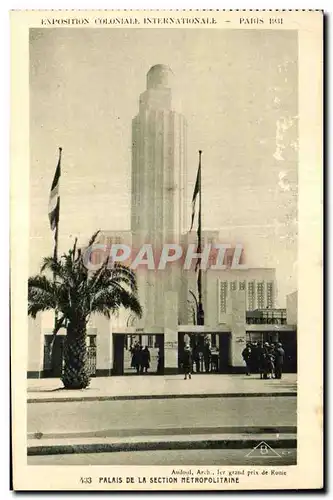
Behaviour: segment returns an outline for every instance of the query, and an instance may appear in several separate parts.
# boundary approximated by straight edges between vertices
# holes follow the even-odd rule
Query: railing
[[[88,347],[87,348],[87,362],[88,374],[91,376],[95,376],[96,374],[96,360],[97,356],[96,347],[94,346],[90,346]]]

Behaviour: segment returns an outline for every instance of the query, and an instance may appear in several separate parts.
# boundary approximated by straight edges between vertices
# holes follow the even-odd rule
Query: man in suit
[[[251,355],[252,353],[251,348],[249,344],[248,343],[242,352],[242,356],[244,361],[246,365],[246,375],[248,375],[249,376],[251,372]]]
[[[281,343],[278,343],[275,350],[275,378],[277,379],[281,379],[282,377],[282,370],[285,356],[285,352],[283,348]]]
[[[196,373],[199,373],[200,371],[200,355],[198,343],[197,345],[196,343],[193,349],[193,362],[195,363],[196,369]]]
[[[192,357],[191,350],[189,345],[186,345],[184,350],[183,361],[183,365],[185,377],[184,378],[186,381],[187,377],[188,375],[190,380],[191,379],[192,363]]]
[[[207,340],[204,345],[204,354],[203,352],[204,359],[205,371],[207,374],[210,370],[211,360],[211,349],[210,344]]]

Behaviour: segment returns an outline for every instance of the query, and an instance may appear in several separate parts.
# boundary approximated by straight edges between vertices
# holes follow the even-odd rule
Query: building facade
[[[140,320],[122,310],[110,321],[100,316],[92,317],[88,326],[87,348],[91,374],[98,376],[121,375],[131,371],[130,347],[136,341],[150,348],[152,360],[151,364],[153,373],[157,370],[157,357],[162,358],[163,372],[179,372],[184,344],[189,342],[201,345],[207,338],[218,354],[217,372],[243,371],[244,363],[241,354],[250,332],[265,330],[265,325],[248,324],[246,318],[247,311],[274,309],[277,289],[274,269],[232,269],[232,255],[227,254],[227,269],[222,271],[209,269],[203,272],[203,305],[205,313],[205,326],[196,326],[197,298],[197,276],[194,269],[184,270],[179,264],[169,265],[164,270],[149,269],[142,265],[136,270],[139,297],[143,310],[143,316]],[[140,95],[138,112],[132,122],[131,231],[102,231],[98,240],[108,248],[115,244],[126,244],[139,254],[146,244],[152,245],[155,257],[160,257],[164,243],[181,244],[184,250],[191,244],[196,244],[196,231],[186,233],[186,122],[184,117],[172,108],[172,85],[173,73],[166,65],[155,65],[148,71],[146,90]],[[49,314],[47,322],[42,314],[34,321],[29,319],[29,354],[28,377],[60,376],[63,360],[63,345],[66,332],[61,331],[52,350],[50,341],[52,333],[53,319]],[[202,231],[202,245],[219,243],[219,231]],[[279,336],[279,326],[286,333],[288,325],[275,325],[275,331]],[[296,335],[295,324],[290,330],[290,335]]]

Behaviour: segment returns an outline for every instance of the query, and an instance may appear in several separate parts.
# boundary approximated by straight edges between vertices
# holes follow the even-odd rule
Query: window
[[[231,291],[235,291],[237,288],[237,283],[236,281],[232,281],[231,283],[230,281],[230,289]]]
[[[46,370],[51,370],[52,368],[52,353],[51,349],[52,343],[52,336],[50,335],[45,335],[44,338],[44,350],[43,369]]]
[[[264,297],[264,282],[260,282],[258,283],[257,284],[257,295],[258,307],[259,309],[263,309],[265,307],[264,302],[265,302]]]
[[[88,346],[91,347],[96,347],[96,335],[89,335],[87,338],[89,339]]]
[[[241,281],[240,283],[239,281],[239,290],[241,290],[241,291],[246,289],[246,283],[245,281]]]
[[[271,309],[274,307],[274,293],[273,282],[271,281],[272,282],[267,282],[267,294],[266,292],[267,300],[267,307]]]
[[[122,243],[122,238],[118,236],[108,236],[106,239],[105,243],[106,247],[106,250],[109,252],[112,246],[117,244],[117,245]]]
[[[112,236],[114,237],[108,237],[107,240],[107,246],[110,247],[115,244],[121,244],[121,237],[117,236]]]
[[[252,281],[248,283],[248,309],[250,310],[254,310],[255,308],[255,283],[256,282]]]
[[[154,346],[154,342],[155,344],[154,340],[155,336],[153,335],[148,335],[148,348],[153,348]]]
[[[224,282],[220,282],[220,312],[222,313],[226,313],[227,305],[227,300],[228,286],[228,282],[226,281],[222,281]]]
[[[137,340],[137,336],[135,335],[130,335],[129,338],[130,336],[129,343],[129,347],[133,346]]]

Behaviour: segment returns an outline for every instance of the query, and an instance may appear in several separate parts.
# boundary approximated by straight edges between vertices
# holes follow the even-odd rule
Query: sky
[[[53,242],[47,214],[49,193],[56,165],[59,145],[63,148],[61,181],[60,252],[68,249],[76,236],[83,245],[95,230],[130,230],[131,121],[138,112],[139,95],[146,89],[146,73],[154,64],[167,64],[174,72],[173,101],[175,109],[185,115],[188,127],[187,135],[188,219],[190,219],[191,201],[198,163],[198,150],[202,148],[202,197],[203,229],[220,231],[221,242],[243,244],[247,265],[255,267],[276,267],[278,286],[278,306],[285,307],[285,295],[297,289],[297,235],[298,97],[297,60],[298,54],[297,33],[290,30],[123,29],[116,28],[97,29],[44,28],[30,30],[30,273],[37,272],[43,256],[52,254]]]

